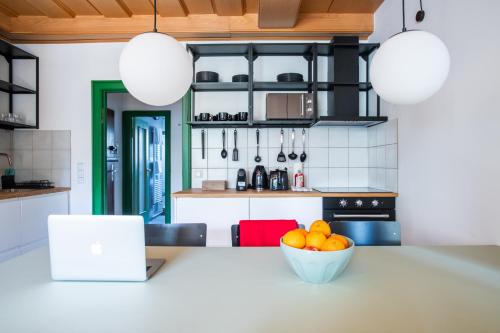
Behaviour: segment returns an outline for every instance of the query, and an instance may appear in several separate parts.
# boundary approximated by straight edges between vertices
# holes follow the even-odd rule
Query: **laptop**
[[[140,216],[111,216],[71,215],[49,215],[48,220],[48,228],[51,269],[52,280],[100,281],[145,281],[155,273],[165,261],[161,259],[146,259],[145,246],[144,219]]]

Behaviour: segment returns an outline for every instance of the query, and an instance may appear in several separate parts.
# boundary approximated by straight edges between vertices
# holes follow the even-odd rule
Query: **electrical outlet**
[[[77,162],[77,183],[80,184],[85,184],[85,165],[83,162],[79,162],[78,164]]]

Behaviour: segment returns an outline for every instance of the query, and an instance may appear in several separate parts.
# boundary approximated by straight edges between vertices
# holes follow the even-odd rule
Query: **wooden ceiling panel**
[[[258,8],[259,17],[258,24],[259,28],[293,28],[297,22],[299,12],[300,8],[301,0],[259,0],[259,10]]]
[[[243,15],[244,11],[244,1],[242,0],[212,0],[214,5],[216,14],[220,16],[239,16]]]
[[[149,0],[122,0],[122,1],[130,11],[133,15],[149,15],[153,14],[153,6]]]
[[[163,17],[178,17],[185,16],[187,15],[187,11],[186,9],[183,5],[180,0],[157,0],[157,9],[159,14]]]
[[[49,17],[56,18],[63,18],[74,17],[73,13],[67,11],[61,6],[57,2],[57,0],[24,0],[28,3],[37,9],[44,14]]]
[[[354,1],[350,0],[334,0],[332,5],[329,11],[333,13],[374,13],[381,4],[382,4],[383,0],[358,0]]]
[[[24,0],[0,0],[0,5],[7,8],[16,14],[15,16],[26,15],[35,15],[42,16],[45,14],[40,11],[32,6]]]
[[[258,0],[245,0],[245,5],[246,13],[257,13],[258,9]]]
[[[132,15],[129,13],[124,4],[119,0],[88,0],[100,13],[106,17],[114,18],[129,17]]]
[[[189,14],[212,14],[215,12],[214,11],[211,0],[183,0],[183,1],[187,8]]]
[[[335,0],[302,0],[301,5],[300,12],[303,13],[325,13],[329,11],[330,7]]]
[[[56,0],[60,3],[65,7],[66,7],[76,15],[100,15],[100,13],[86,0]]]
[[[16,17],[17,15],[17,13],[11,9],[5,6],[0,3],[0,14],[5,16],[8,17]]]

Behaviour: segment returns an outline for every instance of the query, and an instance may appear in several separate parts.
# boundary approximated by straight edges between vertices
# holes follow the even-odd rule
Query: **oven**
[[[329,222],[333,232],[344,235],[354,240],[357,245],[401,245],[400,225],[396,220],[396,199],[393,197],[351,197],[341,198],[323,197],[323,219]]]

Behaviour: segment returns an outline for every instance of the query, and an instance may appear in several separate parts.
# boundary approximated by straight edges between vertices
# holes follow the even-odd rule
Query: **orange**
[[[309,232],[310,231],[311,232],[315,231],[323,233],[326,237],[329,237],[331,234],[331,229],[329,225],[326,221],[320,220],[316,220],[311,224]]]
[[[306,237],[306,247],[313,247],[319,249],[321,248],[322,244],[326,241],[326,237],[323,233],[316,231],[310,231]]]
[[[337,238],[333,238],[331,237],[324,242],[323,243],[320,249],[322,251],[336,251],[345,249],[343,242],[342,242]]]
[[[300,229],[297,229],[289,231],[283,236],[283,241],[286,245],[297,248],[301,249],[305,247],[306,241],[305,236],[298,230]]]
[[[336,239],[342,243],[343,243],[344,247],[347,248],[349,247],[349,243],[348,239],[341,235],[337,234],[333,234],[329,237]]]
[[[301,228],[295,230],[299,231],[304,237],[306,237],[308,233],[305,229],[299,229]]]

